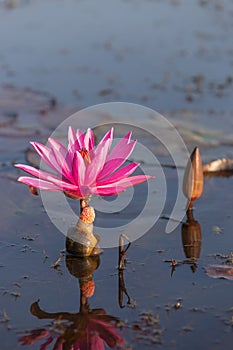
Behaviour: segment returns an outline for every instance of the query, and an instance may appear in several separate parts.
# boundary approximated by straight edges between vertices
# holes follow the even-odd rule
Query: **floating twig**
[[[60,266],[60,263],[62,259],[63,255],[61,252],[60,255],[57,260],[53,263],[51,267],[55,269],[59,266]]]
[[[131,306],[131,302],[129,294],[128,295],[124,280],[124,271],[125,265],[126,253],[129,248],[131,244],[131,243],[129,239],[125,234],[121,234],[119,238],[119,252],[118,271],[118,279],[119,283],[118,296],[118,300],[120,308],[124,308],[125,307],[123,304],[123,299],[124,293],[127,297],[127,304]],[[125,239],[128,243],[125,249],[124,250],[125,241]]]
[[[118,269],[120,270],[124,269],[125,265],[126,253],[129,248],[131,244],[130,240],[129,239],[125,234],[121,234],[119,238],[119,256]],[[128,244],[126,248],[124,249],[125,242],[124,239],[128,241]]]

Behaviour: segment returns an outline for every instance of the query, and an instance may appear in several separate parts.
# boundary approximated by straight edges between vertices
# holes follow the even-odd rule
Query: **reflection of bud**
[[[202,236],[201,232],[201,228],[199,222],[195,220],[194,220],[192,211],[191,210],[187,212],[187,222],[182,224],[182,241],[185,254],[187,258],[193,258],[197,259],[200,257],[201,243]]]
[[[193,206],[194,201],[201,196],[203,188],[203,183],[204,181],[202,163],[199,149],[197,146],[192,153],[186,167],[183,180],[183,192],[190,202],[188,208],[190,210]]]
[[[93,296],[95,289],[95,285],[92,274],[98,268],[100,263],[100,259],[99,255],[95,256],[84,257],[80,258],[80,257],[66,255],[66,265],[70,273],[79,280],[80,294],[80,312],[84,313],[89,312],[89,308],[88,299]]]
[[[93,296],[95,289],[95,285],[94,280],[89,280],[87,281],[86,281],[82,284],[80,284],[80,288],[81,292],[85,298],[91,298],[89,297]]]

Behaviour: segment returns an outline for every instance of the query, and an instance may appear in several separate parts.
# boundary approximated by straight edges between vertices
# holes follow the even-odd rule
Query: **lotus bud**
[[[192,153],[185,169],[185,171],[183,181],[183,191],[184,195],[188,198],[189,202],[188,209],[192,209],[194,201],[201,196],[203,189],[203,183],[204,181],[202,163],[199,149],[197,146]]]

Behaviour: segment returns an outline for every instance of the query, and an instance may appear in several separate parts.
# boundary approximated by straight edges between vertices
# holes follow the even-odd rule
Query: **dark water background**
[[[205,161],[218,157],[232,157],[233,113],[233,4],[231,0],[214,1],[200,0],[140,1],[48,0],[14,1],[13,7],[6,6],[6,2],[0,1],[0,84],[11,84],[18,89],[27,87],[47,92],[60,102],[77,108],[110,101],[127,101],[142,104],[163,112],[178,128],[190,148],[199,144]],[[221,349],[230,348],[232,344],[233,316],[232,280],[210,278],[205,272],[207,265],[226,263],[232,267],[232,177],[206,177],[203,195],[196,204],[194,216],[199,223],[202,234],[201,244],[195,253],[197,257],[195,261],[188,257],[182,243],[182,222],[171,235],[165,234],[166,220],[161,218],[149,232],[131,245],[127,253],[127,264],[124,273],[125,286],[131,299],[131,305],[120,308],[118,301],[118,248],[104,250],[99,268],[94,272],[95,294],[89,301],[92,309],[103,308],[107,314],[119,318],[124,326],[117,330],[131,349],[197,349]],[[47,327],[49,320],[39,320],[30,314],[30,305],[39,299],[41,307],[48,312],[79,312],[79,291],[77,279],[68,272],[64,256],[57,270],[51,267],[65,246],[65,237],[53,226],[44,210],[40,199],[30,195],[25,187],[15,181],[17,174],[12,165],[13,162],[25,162],[25,151],[31,139],[44,139],[51,130],[49,125],[37,119],[28,118],[25,105],[18,125],[9,120],[10,103],[1,105],[1,164],[0,181],[1,195],[0,210],[1,214],[0,263],[0,328],[1,350],[23,349],[18,340],[26,330]],[[169,191],[164,214],[169,213],[176,197],[176,178],[174,169],[164,168]],[[141,315],[150,313],[158,320],[151,325],[146,323]],[[59,121],[54,112],[51,122],[54,128]],[[170,261],[180,262],[171,276],[172,269]],[[39,349],[39,342],[27,348]],[[33,98],[28,97],[28,105],[34,104]]]
[[[182,109],[191,105],[189,101],[193,99],[197,109],[210,110],[214,109],[228,111],[232,111],[232,87],[231,82],[232,74],[233,54],[232,49],[233,5],[231,0],[214,1],[192,0],[188,1],[180,0],[125,0],[115,1],[71,0],[67,1],[57,0],[39,1],[17,0],[15,8],[6,8],[1,0],[0,17],[1,28],[0,33],[1,50],[0,55],[0,81],[23,87],[27,86],[32,88],[50,92],[63,102],[75,104],[84,107],[102,102],[119,100],[145,104],[157,110]]]

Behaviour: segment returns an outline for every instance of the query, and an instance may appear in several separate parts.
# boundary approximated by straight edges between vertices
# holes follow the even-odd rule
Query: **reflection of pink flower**
[[[108,323],[100,319],[98,315],[90,315],[89,318],[89,322],[86,331],[80,338],[73,346],[73,350],[105,350],[104,342],[111,348],[115,348],[117,344],[124,345],[124,340],[119,335],[116,331],[116,326],[112,323]]]
[[[49,332],[47,330],[43,329],[37,329],[26,333],[28,334],[22,337],[21,337],[19,341],[22,342],[22,345],[27,345],[34,344],[36,342],[49,336]]]
[[[102,196],[112,196],[124,191],[129,187],[145,181],[152,177],[147,175],[130,176],[140,164],[135,162],[122,166],[133,151],[136,141],[131,141],[131,131],[123,138],[110,150],[113,139],[113,128],[107,132],[97,146],[94,146],[94,135],[92,130],[88,129],[85,135],[79,130],[75,133],[71,126],[69,127],[68,138],[69,143],[67,149],[57,140],[50,138],[48,139],[49,147],[36,142],[31,143],[43,160],[50,168],[62,177],[40,170],[34,168],[30,166],[21,164],[16,164],[17,167],[36,177],[35,178],[27,177],[20,177],[18,181],[42,190],[58,191],[62,191],[77,198],[85,198],[93,193]]]
[[[22,336],[19,340],[23,346],[33,344],[42,339],[46,339],[45,343],[41,344],[40,350],[48,350],[48,345],[52,343],[55,339],[56,341],[53,347],[54,350],[62,350],[65,343],[67,349],[72,350],[105,350],[104,342],[111,348],[114,348],[118,345],[122,345],[122,349],[124,348],[125,340],[118,335],[116,325],[108,321],[109,316],[96,314],[87,314],[81,319],[79,318],[75,329],[75,323],[66,327],[65,324],[59,330],[59,334],[55,334],[55,332],[50,332],[44,329],[28,331],[26,335]],[[87,322],[86,328],[83,330],[79,329],[82,322]],[[67,347],[68,343],[69,347]]]

